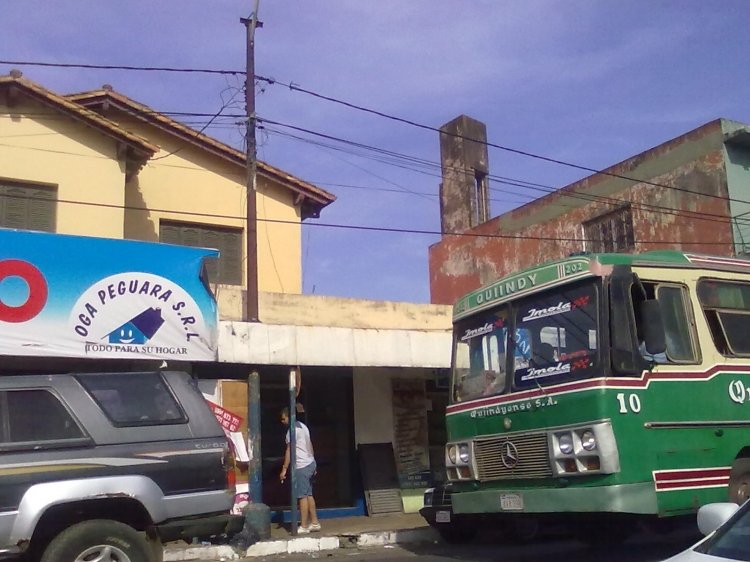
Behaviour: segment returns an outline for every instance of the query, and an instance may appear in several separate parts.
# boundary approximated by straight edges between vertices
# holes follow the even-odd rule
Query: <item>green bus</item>
[[[566,524],[586,541],[624,539],[637,523],[652,521],[657,528],[712,501],[744,501],[750,494],[750,260],[665,251],[636,254],[581,254],[512,274],[468,294],[455,303],[450,398],[446,413],[446,471],[451,490],[451,511],[439,513],[437,527],[447,538],[467,538],[487,520],[527,536],[547,523]]]

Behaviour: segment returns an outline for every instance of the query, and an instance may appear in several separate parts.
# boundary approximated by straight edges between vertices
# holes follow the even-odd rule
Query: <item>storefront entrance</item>
[[[314,493],[318,509],[350,507],[355,506],[361,494],[355,452],[351,369],[306,367],[302,372],[302,389],[298,398],[302,411],[297,414],[299,420],[306,424],[310,430],[318,468],[314,484]],[[282,485],[278,478],[285,448],[285,429],[279,421],[280,410],[289,404],[288,375],[288,370],[282,373],[269,373],[261,371],[261,430],[263,465],[263,502],[273,510],[288,509],[290,498],[289,479]]]

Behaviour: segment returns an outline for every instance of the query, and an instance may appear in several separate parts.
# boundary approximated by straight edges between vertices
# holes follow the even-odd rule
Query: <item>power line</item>
[[[614,206],[629,204],[633,207],[652,213],[659,212],[673,216],[681,214],[699,220],[726,223],[733,220],[725,216],[711,213],[697,213],[660,205],[640,203],[634,203],[628,200],[578,192],[512,178],[506,178],[489,174],[488,179],[493,182],[549,194],[555,193],[562,197],[573,198],[589,202],[598,202]],[[352,154],[404,169],[440,178],[440,175],[432,174],[425,170],[442,168],[440,164],[424,159],[348,140],[288,124],[270,120],[260,119],[258,120],[319,137],[359,149],[383,155],[382,158],[364,156],[361,152],[347,151]],[[295,135],[266,127],[266,130],[304,142],[314,144],[335,150],[344,150],[336,146],[320,143]],[[208,114],[214,119],[233,101],[229,99],[216,114]],[[162,159],[181,150],[184,145],[166,155],[151,159],[150,166],[153,161]],[[34,147],[22,147],[27,149],[51,152],[56,151]],[[200,115],[193,112],[171,112],[171,114],[190,115]],[[57,116],[57,113],[35,113],[36,116]],[[417,194],[418,192],[402,188],[404,192]],[[505,192],[497,188],[490,187],[492,191]],[[449,168],[455,171],[465,171],[459,168]],[[208,121],[202,130],[212,123]],[[407,164],[396,164],[402,160]],[[557,206],[570,207],[558,203]],[[740,220],[735,219],[736,224],[740,224]],[[196,136],[202,133],[198,130]],[[150,111],[155,114],[160,112]],[[12,116],[0,116],[9,118]],[[531,196],[525,196],[532,200]],[[743,225],[746,219],[742,219]]]
[[[144,66],[110,65],[74,63],[55,63],[32,61],[12,61],[0,60],[0,64],[60,68],[71,68],[86,69],[109,70],[138,71],[151,71],[181,73],[198,73],[228,75],[245,75],[244,71],[193,68],[179,67],[156,67]]]
[[[731,223],[732,219],[721,215],[704,213],[700,214],[664,206],[644,204],[635,204],[631,201],[592,194],[587,194],[519,180],[513,180],[509,182],[490,175],[488,179],[511,186],[538,191],[548,194],[555,193],[561,196],[570,197],[592,202],[599,202],[611,205],[621,205],[625,203],[640,209],[655,213],[657,209],[665,214],[675,215],[680,214],[700,220],[712,220],[708,217],[718,218],[716,222]],[[416,168],[439,168],[440,165],[421,158],[409,156],[324,134],[291,125],[270,120],[258,119],[265,122],[307,133],[362,149],[382,154],[384,158],[369,158],[386,164],[422,173],[427,173],[422,169]],[[146,113],[161,113],[165,115],[177,115],[210,116],[211,118],[196,135],[200,135],[222,112],[233,101],[233,97],[221,107],[217,114],[207,114],[191,112],[166,112],[146,111]],[[185,69],[167,69],[163,67],[115,67],[131,70],[169,70],[177,72]],[[182,150],[183,146],[168,154],[151,159],[159,160]],[[226,115],[222,117],[233,118],[245,117],[241,115]],[[394,161],[406,161],[410,166],[394,163]],[[311,142],[302,138],[288,135],[303,142]],[[417,195],[417,193],[402,187],[405,192]],[[725,200],[733,200],[726,197],[710,195]],[[96,65],[79,65],[83,68],[98,66]],[[45,65],[54,66],[58,63],[39,63]],[[226,74],[231,74],[235,71],[221,71]],[[502,191],[495,188],[490,188],[495,191]],[[366,156],[351,152],[361,157]]]
[[[699,213],[652,204],[637,203],[624,199],[611,198],[604,196],[557,189],[551,186],[500,176],[489,175],[488,179],[493,182],[549,194],[555,193],[562,197],[578,199],[588,202],[598,202],[614,206],[631,205],[631,207],[655,214],[663,214],[675,216],[682,215],[697,220],[722,223],[748,224],[750,217],[746,219],[736,219],[712,213]],[[281,126],[288,126],[316,136],[322,136],[346,144],[350,144],[363,149],[371,149],[377,152],[385,152],[398,157],[399,153],[385,150],[323,134],[293,126],[275,122]],[[89,154],[81,154],[38,147],[0,143],[1,146],[84,157],[105,159],[108,157]],[[200,168],[195,168],[173,164],[153,164],[149,161],[148,165],[171,167],[201,172],[206,172]],[[398,167],[440,178],[438,174],[430,174],[422,169],[402,165]],[[420,161],[439,169],[439,164],[409,156],[403,156],[408,161]],[[489,187],[491,191],[506,192],[498,188]],[[295,136],[291,134],[291,138],[296,138],[304,142],[311,142]],[[181,147],[169,154],[173,154],[185,147]],[[407,193],[419,193],[401,189]],[[569,207],[558,203],[558,206]],[[532,196],[525,196],[532,200]],[[153,158],[152,161],[161,158]]]
[[[742,203],[750,205],[750,201],[732,198],[642,179],[578,164],[487,141],[483,141],[464,136],[443,131],[438,128],[356,104],[309,90],[291,82],[286,83],[256,74],[255,79],[269,84],[287,87],[292,91],[298,92],[352,109],[418,128],[474,142],[514,154],[592,173],[643,184],[711,198]],[[8,61],[0,60],[0,64],[71,68],[140,71],[186,72],[220,74],[244,74],[244,71],[187,68],[109,65],[34,62],[30,61]]]
[[[726,223],[732,222],[732,218],[713,213],[701,213],[660,205],[633,202],[629,200],[556,188],[551,186],[489,174],[487,178],[491,181],[502,184],[542,192],[546,194],[556,194],[561,197],[578,199],[588,202],[598,202],[614,206],[621,206],[628,203],[632,207],[656,214],[661,213],[674,216],[681,215],[698,220]],[[345,144],[378,152],[384,152],[397,157],[399,154],[348,140],[288,124],[264,119],[260,119],[260,121],[273,124]],[[403,158],[408,161],[416,161],[435,168],[441,168],[440,164],[432,163],[427,160],[409,156]],[[414,167],[398,166],[409,170],[437,177],[442,176],[430,174]],[[294,135],[288,135],[304,142],[313,142]],[[454,167],[449,169],[463,173],[463,169]],[[494,191],[503,191],[490,187]]]
[[[310,223],[304,223],[290,220],[263,218],[255,218],[259,222],[297,226],[312,226],[346,230],[391,233],[462,237],[466,238],[483,238],[513,240],[531,240],[551,242],[581,242],[602,243],[605,239],[591,239],[575,237],[557,237],[494,233],[454,232],[449,231],[375,226],[329,223],[316,222]],[[245,216],[239,216],[155,208],[138,207],[129,205],[122,205],[61,199],[52,200],[40,197],[15,195],[0,192],[0,198],[7,198],[71,204],[105,208],[109,208],[200,217],[245,220]],[[723,245],[727,243],[719,242],[686,242],[682,240],[633,240],[638,244],[669,245],[683,244],[696,245]]]

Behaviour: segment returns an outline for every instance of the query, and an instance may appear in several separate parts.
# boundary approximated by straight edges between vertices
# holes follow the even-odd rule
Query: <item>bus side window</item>
[[[698,284],[698,297],[705,314],[712,338],[719,352],[727,356],[738,355],[745,356],[750,355],[750,284],[741,282],[726,280],[711,280],[701,279]]]
[[[669,362],[686,363],[692,363],[697,362],[698,356],[696,350],[692,316],[690,312],[686,288],[678,285],[659,284],[656,290],[656,296],[662,316],[665,331],[666,347],[666,352]]]

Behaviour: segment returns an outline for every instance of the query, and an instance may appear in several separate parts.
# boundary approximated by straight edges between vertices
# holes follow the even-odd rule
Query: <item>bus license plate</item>
[[[517,494],[512,493],[508,494],[501,494],[500,499],[501,509],[504,511],[520,511],[524,509],[524,504],[522,494]]]
[[[450,511],[438,511],[437,510],[435,519],[437,523],[450,523],[451,519],[450,515]]]

